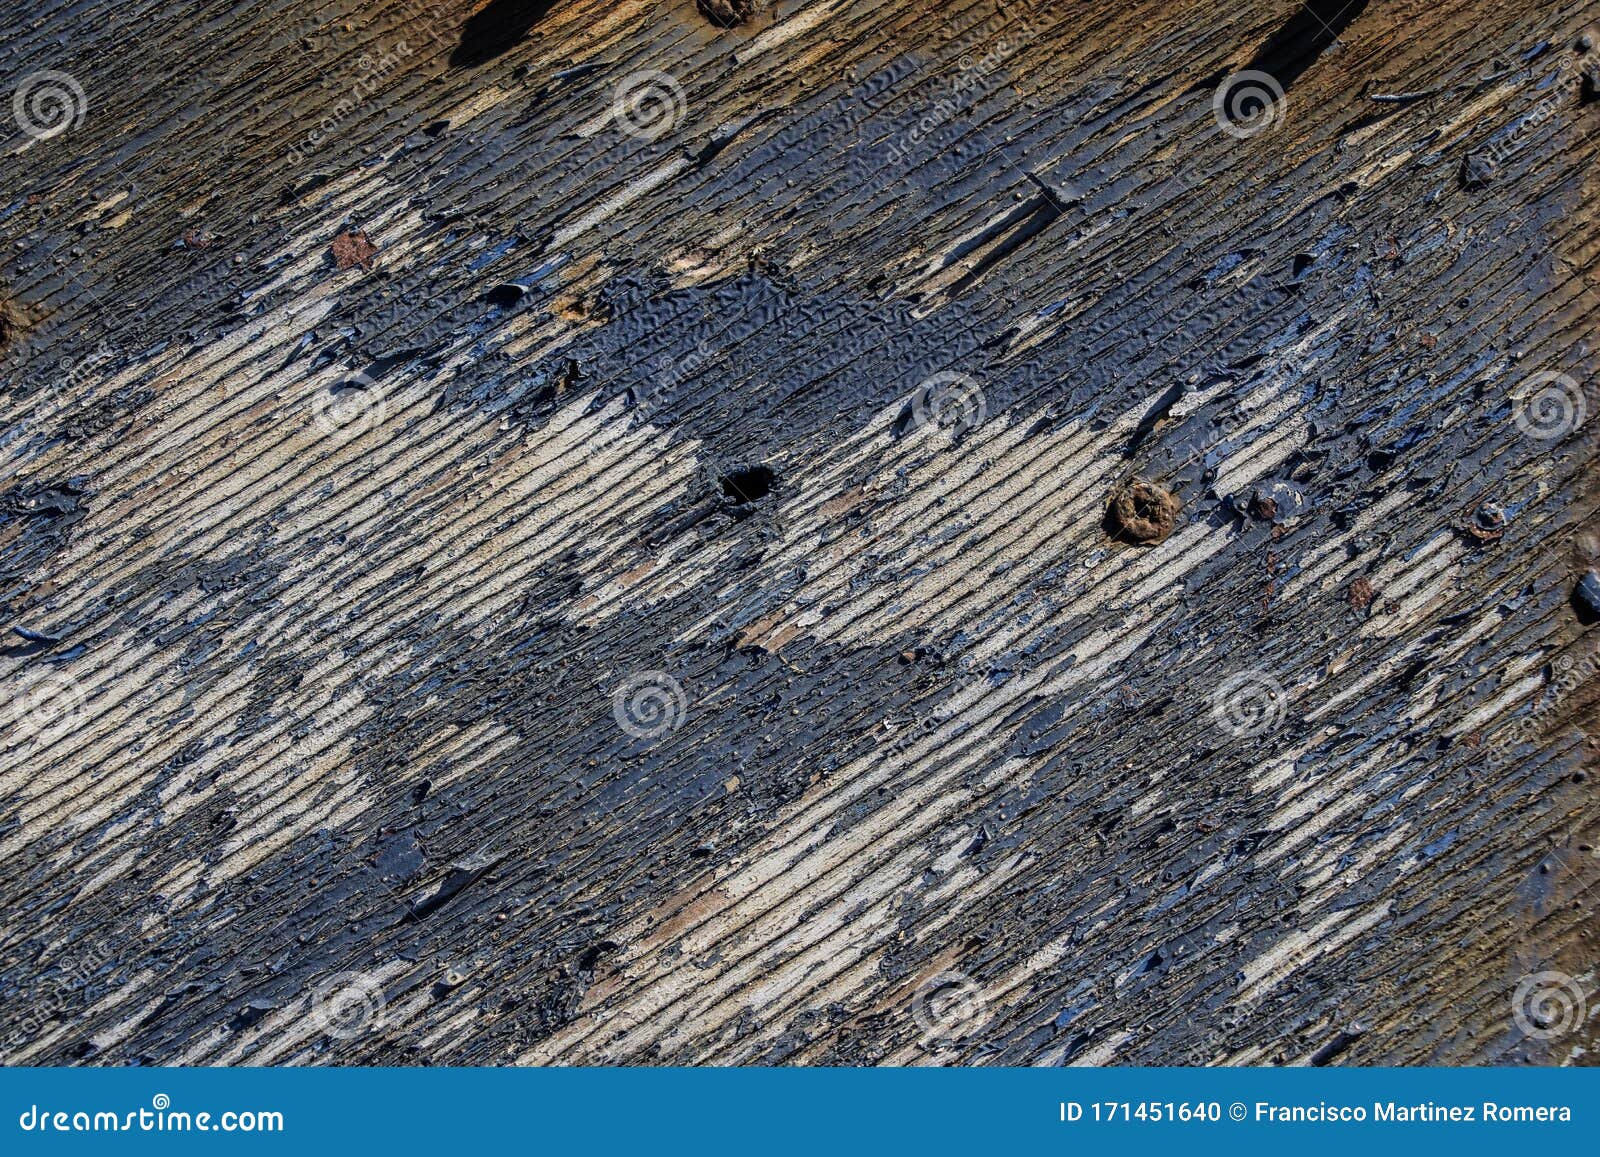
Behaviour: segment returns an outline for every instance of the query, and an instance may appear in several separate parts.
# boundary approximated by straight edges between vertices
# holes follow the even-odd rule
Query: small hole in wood
[[[772,491],[777,475],[768,467],[761,464],[735,469],[722,477],[721,484],[723,494],[736,505],[745,505],[758,501]]]

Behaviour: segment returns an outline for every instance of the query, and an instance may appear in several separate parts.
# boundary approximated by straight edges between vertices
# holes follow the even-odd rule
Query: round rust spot
[[[1114,492],[1108,504],[1105,523],[1108,533],[1117,540],[1140,545],[1153,545],[1164,541],[1174,530],[1181,507],[1179,499],[1171,492],[1143,478],[1134,478]]]
[[[355,267],[370,271],[373,264],[373,259],[379,251],[362,230],[344,230],[335,236],[330,247],[330,252],[337,269],[344,270]]]
[[[1506,531],[1507,519],[1502,509],[1494,503],[1484,503],[1477,508],[1462,527],[1464,534],[1481,543],[1495,542],[1502,537]]]

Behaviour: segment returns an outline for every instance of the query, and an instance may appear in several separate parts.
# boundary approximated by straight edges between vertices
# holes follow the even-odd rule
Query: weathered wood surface
[[[68,131],[0,140],[5,471],[0,516],[5,629],[0,737],[0,1057],[11,1063],[948,1063],[1581,1062],[1595,1057],[1597,814],[1591,755],[1595,649],[1571,593],[1600,554],[1588,464],[1596,422],[1570,412],[1592,378],[1595,275],[1592,3],[1119,4],[781,2],[724,31],[692,3],[254,3],[214,6],[8,0],[0,47],[7,97],[44,69],[69,74],[84,93]],[[1103,518],[1111,491],[1136,474],[1174,491],[1182,513],[1159,545],[1113,542]],[[1248,136],[1221,131],[1212,98],[1224,77],[1254,67],[1286,87],[1276,124]],[[1590,1014],[1517,1023],[1518,983],[1559,972]],[[661,736],[630,736],[613,712],[617,689],[645,675],[666,695]],[[959,420],[924,421],[920,382],[960,373],[982,390]],[[1259,734],[1231,734],[1213,707],[1246,674],[1269,695]],[[1568,409],[1533,413],[1513,395],[1535,374]],[[644,70],[671,107],[616,108]]]

